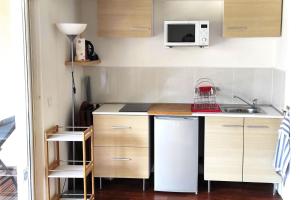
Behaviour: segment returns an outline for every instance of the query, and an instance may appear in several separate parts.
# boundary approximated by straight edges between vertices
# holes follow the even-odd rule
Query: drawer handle
[[[131,129],[131,127],[129,126],[123,126],[119,125],[121,126],[112,126],[112,129]]]
[[[263,125],[250,125],[246,127],[249,128],[258,129],[261,128],[269,128],[269,126]]]
[[[224,127],[229,128],[233,128],[244,127],[241,125],[222,125]]]
[[[115,158],[112,158],[112,160],[119,161],[129,161],[133,159],[129,158],[117,157],[113,157]]]

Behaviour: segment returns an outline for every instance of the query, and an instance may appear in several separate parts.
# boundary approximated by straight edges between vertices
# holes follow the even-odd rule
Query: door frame
[[[22,0],[21,3],[23,20],[23,37],[24,59],[25,77],[26,90],[26,105],[27,123],[26,121],[27,127],[27,143],[28,167],[27,171],[28,187],[28,196],[30,200],[34,200],[34,167],[33,140],[33,116],[32,85],[32,80],[31,55],[30,29],[29,6],[29,0]]]

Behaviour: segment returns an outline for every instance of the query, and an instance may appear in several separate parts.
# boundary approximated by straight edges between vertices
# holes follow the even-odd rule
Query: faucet
[[[233,98],[238,98],[239,99],[248,105],[252,107],[250,108],[256,109],[257,107],[257,103],[258,99],[256,98],[252,100],[252,104],[238,96],[234,95]]]

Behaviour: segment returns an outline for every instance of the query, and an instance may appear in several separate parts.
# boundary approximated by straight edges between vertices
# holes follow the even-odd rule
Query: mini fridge
[[[198,126],[199,125],[197,117],[166,117],[158,116],[154,118],[154,191],[175,192],[188,192],[197,193],[198,189],[198,139],[199,135]]]

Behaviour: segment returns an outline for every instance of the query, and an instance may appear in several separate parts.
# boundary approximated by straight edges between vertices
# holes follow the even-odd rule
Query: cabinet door
[[[280,124],[281,119],[267,119],[249,118],[245,118],[244,139],[244,157],[243,180],[246,182],[264,182],[275,183],[280,181],[280,177],[275,173],[273,166],[273,162],[276,144],[278,135],[278,131]]]
[[[153,0],[98,0],[98,36],[115,37],[144,37],[152,35],[152,29],[153,7]]]
[[[223,35],[226,37],[271,37],[280,36],[281,32],[282,0],[224,0],[224,26]]]
[[[216,117],[205,117],[205,144],[204,167],[204,180],[230,181],[242,181],[242,174],[243,152],[243,118]]]

